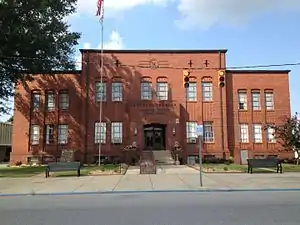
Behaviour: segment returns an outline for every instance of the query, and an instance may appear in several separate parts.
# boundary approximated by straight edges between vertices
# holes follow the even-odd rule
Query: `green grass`
[[[288,164],[283,164],[283,172],[300,172],[300,165]]]
[[[45,172],[45,167],[43,166],[39,166],[37,167],[10,167],[0,168],[0,177],[31,177],[39,174]]]
[[[8,167],[0,168],[0,177],[31,177],[45,172],[45,166],[38,166],[36,167]],[[108,165],[94,166],[85,166],[81,168],[81,176],[88,176],[93,171],[99,170],[104,171],[115,171],[119,172],[120,168],[120,165],[106,164]],[[50,172],[50,176],[55,177],[73,176],[77,176],[77,175],[76,171],[66,171],[62,172]]]
[[[205,169],[209,169],[211,173],[212,172],[224,172],[228,171],[228,172],[232,171],[241,172],[247,172],[247,166],[243,165],[233,164],[203,164],[203,168]]]

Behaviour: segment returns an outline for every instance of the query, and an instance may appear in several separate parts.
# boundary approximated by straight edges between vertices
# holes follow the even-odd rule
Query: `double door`
[[[163,150],[164,148],[164,132],[163,128],[155,127],[148,127],[150,128],[145,128],[144,132],[145,142],[145,149],[148,150]]]

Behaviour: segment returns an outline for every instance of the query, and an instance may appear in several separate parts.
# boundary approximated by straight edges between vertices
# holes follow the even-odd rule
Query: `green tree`
[[[284,151],[291,151],[295,152],[297,164],[299,165],[300,157],[300,122],[298,118],[298,114],[296,113],[295,115],[284,119],[284,122],[280,125],[273,126],[273,127],[275,131],[274,135],[275,137],[279,142],[282,146]]]
[[[7,112],[7,108],[4,103],[9,97],[13,96],[14,86],[17,82],[22,82],[30,78],[30,74],[39,73],[44,73],[51,70],[62,70],[75,69],[74,55],[75,47],[78,43],[78,39],[80,38],[80,34],[76,32],[71,32],[65,18],[75,12],[77,0],[0,0],[0,94],[0,113]]]

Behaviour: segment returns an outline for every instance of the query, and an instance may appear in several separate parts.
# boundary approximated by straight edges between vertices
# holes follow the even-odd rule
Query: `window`
[[[46,107],[47,111],[54,111],[55,109],[55,96],[54,92],[50,91],[48,92],[46,92]]]
[[[60,91],[59,96],[59,108],[62,110],[67,110],[69,107],[69,96],[68,92],[64,90],[65,91]]]
[[[54,126],[55,125],[49,124],[45,126],[45,143],[48,144],[53,144],[54,142]]]
[[[122,86],[122,82],[113,82],[112,85],[112,101],[122,101],[122,95],[123,91],[121,90],[123,90]]]
[[[260,94],[259,92],[252,92],[252,109],[255,110],[261,110]]]
[[[274,94],[271,92],[266,92],[265,95],[265,102],[266,110],[274,110]]]
[[[152,87],[151,82],[142,82],[141,85],[141,99],[144,100],[151,100],[152,98]]]
[[[247,93],[242,91],[239,91],[238,94],[238,98],[239,110],[247,110]]]
[[[248,128],[248,124],[240,124],[240,142],[243,143],[249,143],[249,135]]]
[[[213,101],[213,87],[212,82],[202,82],[202,100],[205,101]]]
[[[118,143],[122,143],[122,131],[123,129],[122,130],[123,125],[122,127],[122,122],[112,122],[111,125],[111,143],[118,144]]]
[[[197,122],[186,122],[186,133],[187,143],[196,143],[197,134],[196,132]]]
[[[276,143],[275,134],[275,130],[273,126],[268,126],[267,129],[267,139],[268,143]]]
[[[205,142],[209,143],[214,142],[214,136],[213,127],[213,123],[211,122],[204,122],[203,126],[204,132],[204,142]]]
[[[157,86],[156,90],[157,100],[168,100],[168,83],[166,82],[157,82]]]
[[[38,109],[40,106],[40,95],[41,97],[40,93],[32,93],[31,98],[32,98],[31,102],[32,100],[32,108],[34,109]]]
[[[104,122],[96,122],[95,125],[95,132],[94,137],[95,143],[98,143],[99,144],[101,140],[102,145],[103,144],[107,143],[106,142],[106,123]]]
[[[95,85],[95,98],[96,102],[105,101],[106,101],[107,97],[106,98],[107,94],[107,84],[104,82],[100,83],[102,82],[96,82]]]
[[[60,124],[62,125],[58,125],[58,144],[67,144],[68,142],[68,125],[64,125]]]
[[[31,125],[30,137],[30,141],[31,145],[38,145],[40,140],[40,126],[38,125]]]
[[[187,101],[197,101],[197,83],[195,82],[190,82],[189,85],[190,86],[186,89],[187,93]]]
[[[262,143],[262,125],[260,124],[254,124],[253,126],[254,142],[255,143]]]

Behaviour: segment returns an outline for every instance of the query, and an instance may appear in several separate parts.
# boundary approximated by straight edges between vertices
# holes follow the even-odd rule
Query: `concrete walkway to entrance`
[[[151,175],[128,174],[124,175],[100,176],[70,177],[64,177],[58,178],[52,177],[46,179],[40,176],[29,178],[0,178],[0,195],[13,194],[29,194],[27,195],[42,194],[69,193],[96,192],[133,191],[164,191],[169,190],[173,191],[178,190],[220,189],[224,190],[241,189],[259,189],[263,188],[280,189],[300,189],[300,173],[285,173],[281,174],[273,173],[268,173],[264,174],[260,173],[255,174],[237,173],[228,174],[222,173],[217,174],[203,173],[203,181],[204,187],[200,188],[199,181],[199,171],[193,172],[187,169],[179,174],[177,168],[168,168],[165,173],[162,172],[157,174]]]

